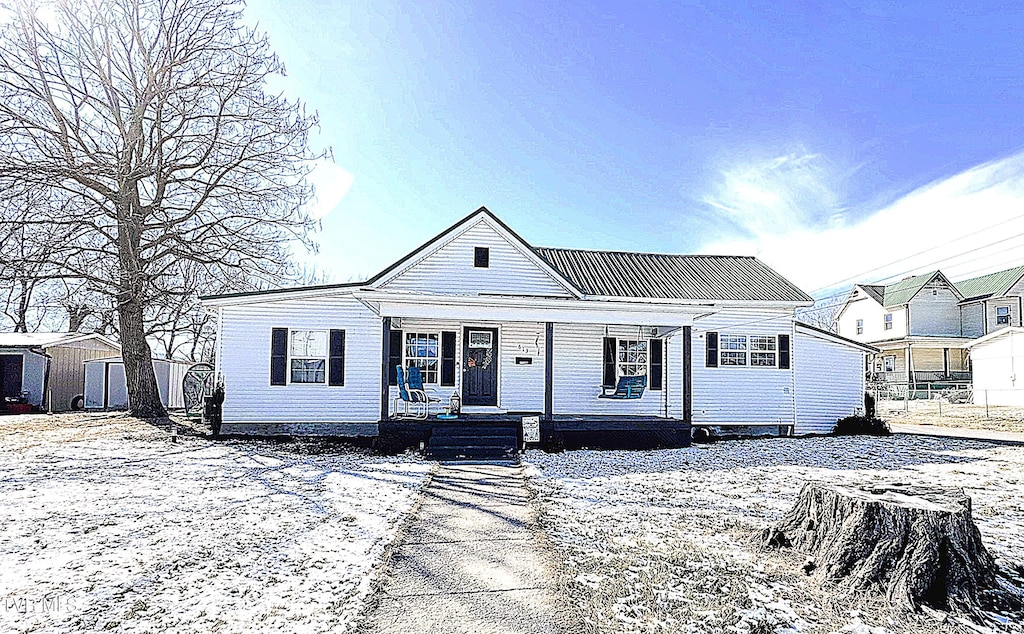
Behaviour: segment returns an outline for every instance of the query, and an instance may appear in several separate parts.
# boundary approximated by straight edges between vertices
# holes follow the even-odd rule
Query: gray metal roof
[[[535,252],[584,293],[590,295],[639,298],[800,302],[814,302],[812,298],[754,257],[732,256],[679,255],[534,247]]]

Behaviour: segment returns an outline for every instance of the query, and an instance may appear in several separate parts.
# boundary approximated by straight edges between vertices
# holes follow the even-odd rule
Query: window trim
[[[649,339],[644,338],[638,339],[634,339],[626,337],[615,337],[616,344],[615,349],[615,358],[616,382],[624,376],[644,376],[647,380],[648,386],[650,382],[650,348]],[[626,342],[643,343],[645,348],[645,360],[643,364],[638,362],[620,361],[619,356],[621,342]],[[631,366],[644,366],[644,375],[637,374],[627,375],[622,373],[622,365]]]
[[[782,349],[780,347],[779,334],[749,333],[730,333],[718,332],[718,367],[737,368],[792,369],[780,367]],[[732,349],[726,348],[724,341],[734,337],[741,337],[745,341],[743,350]],[[773,355],[773,364],[753,363],[754,355],[759,353]],[[770,349],[754,349],[754,338],[762,338],[770,342]],[[735,354],[740,352],[744,354],[742,363],[726,362],[726,354]]]
[[[896,355],[883,355],[882,360],[882,372],[896,372],[895,368],[896,366]],[[890,359],[892,361],[891,365],[892,369],[890,370],[886,368]]]
[[[309,386],[322,385],[327,386],[329,381],[330,337],[330,329],[288,328],[287,355],[287,364],[286,369],[287,385],[296,385]],[[323,333],[325,339],[324,352],[324,356],[320,357],[314,356],[293,356],[292,351],[292,339],[295,332]],[[324,376],[324,381],[314,381],[306,382],[293,380],[293,371],[292,360],[322,360],[324,364],[323,372]]]
[[[1011,311],[1011,306],[996,306],[996,325],[1010,325]],[[999,311],[1004,310],[1006,314],[1000,315]]]
[[[856,326],[856,334],[863,334],[864,332],[864,320],[862,319],[857,319],[855,324]]]
[[[893,313],[889,312],[885,314],[883,320],[884,326],[884,330],[892,330],[894,321],[893,317]]]
[[[409,359],[437,360],[437,368],[436,372],[437,380],[433,382],[428,380],[428,370],[421,369],[421,373],[424,386],[428,385],[441,387],[441,368],[442,354],[441,350],[442,338],[442,331],[422,330],[407,330],[403,329],[402,346],[402,367],[407,370],[410,366]],[[436,336],[437,346],[437,353],[436,357],[421,357],[417,356],[411,357],[408,356],[408,337],[410,334],[417,337],[421,335],[429,336],[432,335]],[[456,362],[458,358],[456,349]]]

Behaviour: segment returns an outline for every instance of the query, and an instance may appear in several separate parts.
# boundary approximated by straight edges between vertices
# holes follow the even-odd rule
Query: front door
[[[463,339],[463,404],[473,406],[497,406],[498,369],[498,330],[493,328],[464,328]]]

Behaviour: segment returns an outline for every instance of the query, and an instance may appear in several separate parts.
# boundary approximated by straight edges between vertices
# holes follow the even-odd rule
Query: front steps
[[[517,427],[473,424],[460,425],[434,426],[424,454],[426,458],[440,461],[501,462],[519,463],[519,433]]]

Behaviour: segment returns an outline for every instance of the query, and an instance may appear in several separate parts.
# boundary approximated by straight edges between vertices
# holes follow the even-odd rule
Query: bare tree
[[[830,293],[827,297],[817,301],[812,307],[797,310],[797,317],[800,321],[833,333],[838,333],[838,325],[837,320],[847,298],[847,294]]]
[[[39,186],[73,201],[79,211],[27,219],[23,224],[47,223],[68,228],[74,243],[48,260],[69,277],[83,281],[108,298],[116,309],[132,414],[147,417],[163,415],[146,337],[146,317],[165,297],[180,262],[189,261],[216,271],[242,270],[248,278],[273,280],[288,260],[286,243],[298,239],[311,248],[310,233],[315,224],[301,209],[312,193],[306,177],[313,161],[323,156],[308,149],[308,134],[318,121],[300,104],[266,92],[266,79],[284,71],[264,35],[240,24],[241,4],[226,0],[11,0],[11,20],[0,28],[0,192]]]

